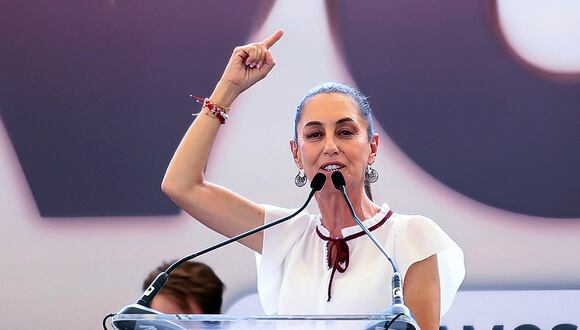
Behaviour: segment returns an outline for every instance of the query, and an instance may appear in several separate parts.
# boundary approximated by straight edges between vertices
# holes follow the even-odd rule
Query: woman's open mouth
[[[320,167],[323,170],[329,172],[333,172],[341,169],[345,167],[344,165],[336,163],[330,163],[332,164],[327,164]]]

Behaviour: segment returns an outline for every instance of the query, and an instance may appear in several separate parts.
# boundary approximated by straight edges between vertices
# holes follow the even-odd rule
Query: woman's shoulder
[[[320,217],[318,214],[309,212],[308,210],[302,210],[301,212],[289,219],[275,226],[279,228],[276,231],[284,235],[284,233],[288,234],[292,237],[300,233],[308,232],[311,228],[316,226],[319,221]],[[264,214],[264,223],[266,224],[283,218],[295,213],[299,209],[292,209],[271,205],[261,204],[265,211]],[[273,228],[268,230],[266,230],[271,232]],[[290,235],[290,231],[294,234]]]
[[[441,227],[432,219],[426,216],[417,214],[408,214],[393,212],[389,219],[393,224],[393,229],[396,230],[414,233],[417,234],[423,232],[442,231]]]
[[[415,214],[406,214],[393,212],[389,220],[391,223],[391,237],[395,239],[396,243],[399,247],[404,246],[408,248],[413,246],[413,250],[422,250],[426,253],[448,248],[456,245],[449,235],[431,218],[423,215]]]
[[[267,222],[286,216],[291,214],[297,210],[295,209],[286,208],[282,207],[268,204],[262,204],[260,205],[264,208],[265,214],[265,218],[266,222]]]

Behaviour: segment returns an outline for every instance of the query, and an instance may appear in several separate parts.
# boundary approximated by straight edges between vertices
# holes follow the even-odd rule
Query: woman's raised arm
[[[205,181],[204,173],[211,150],[220,125],[220,120],[212,114],[207,107],[203,107],[181,141],[170,162],[161,186],[163,191],[179,206],[199,221],[220,234],[231,237],[263,224],[264,218],[264,209],[259,205],[225,188]],[[269,50],[282,36],[283,32],[279,30],[262,42],[236,47],[233,52],[221,78],[209,99],[211,103],[225,109],[230,107],[236,98],[244,91],[266,76],[276,64]],[[262,251],[262,233],[244,238],[241,243],[258,252]]]

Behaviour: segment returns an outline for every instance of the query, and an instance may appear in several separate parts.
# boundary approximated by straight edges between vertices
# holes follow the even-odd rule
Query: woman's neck
[[[322,217],[321,221],[323,225],[330,233],[331,237],[342,237],[341,229],[357,225],[351,214],[347,204],[342,195],[338,190],[323,190],[316,193],[315,197]],[[348,196],[359,219],[364,220],[371,217],[380,211],[380,207],[372,202],[366,195],[362,188],[358,191],[352,191],[347,189]]]

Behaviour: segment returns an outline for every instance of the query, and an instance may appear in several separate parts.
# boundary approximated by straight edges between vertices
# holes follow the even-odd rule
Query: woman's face
[[[318,171],[326,174],[328,178],[333,171],[341,171],[345,178],[348,187],[363,187],[364,172],[367,166],[375,161],[378,144],[378,137],[376,133],[369,142],[367,130],[367,122],[360,112],[354,100],[344,94],[320,94],[313,97],[304,105],[301,118],[297,128],[298,144],[291,140],[291,147],[296,165],[304,171],[310,180]],[[324,189],[335,189],[330,185],[325,185]]]

